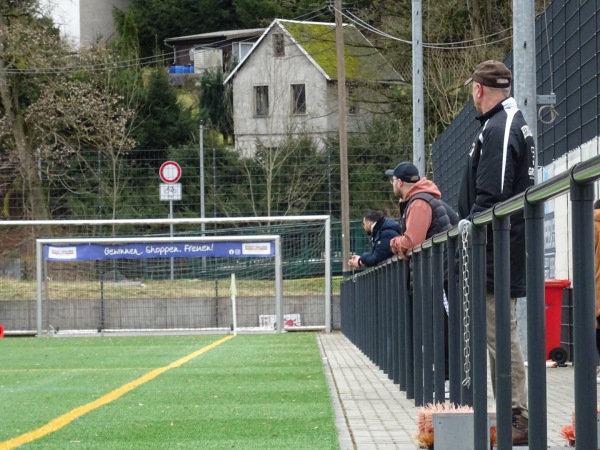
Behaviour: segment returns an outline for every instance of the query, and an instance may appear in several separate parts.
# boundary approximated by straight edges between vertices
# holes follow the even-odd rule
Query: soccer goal
[[[171,233],[133,234],[131,230],[137,227],[139,220],[121,221],[87,221],[87,234],[97,234],[93,227],[111,222],[112,237],[86,237],[69,220],[62,237],[36,238],[34,310],[27,311],[28,302],[14,299],[25,294],[0,293],[0,306],[4,321],[12,329],[27,329],[24,318],[34,318],[37,335],[104,333],[162,333],[175,334],[205,332],[216,333],[231,332],[235,323],[239,332],[275,332],[310,329],[331,331],[331,287],[330,232],[328,215],[303,217],[195,219],[154,219],[163,225],[175,225],[178,231]],[[208,236],[198,236],[198,230],[190,230],[190,224],[221,222]],[[58,221],[53,221],[54,229],[60,229]],[[127,226],[127,232],[119,230],[119,226]],[[150,221],[142,221],[146,228]]]

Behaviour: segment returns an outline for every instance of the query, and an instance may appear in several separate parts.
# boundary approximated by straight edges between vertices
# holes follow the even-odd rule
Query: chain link
[[[463,306],[464,315],[463,316],[463,324],[464,330],[463,334],[464,346],[464,367],[465,377],[462,383],[463,387],[470,388],[471,381],[470,374],[471,369],[470,354],[470,308],[469,285],[469,265],[468,244],[470,223],[465,221],[462,225],[462,230],[461,234],[462,240],[461,256],[462,262],[462,284]]]

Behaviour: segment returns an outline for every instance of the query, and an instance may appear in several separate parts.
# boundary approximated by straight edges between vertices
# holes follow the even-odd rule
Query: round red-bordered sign
[[[159,173],[160,177],[163,182],[168,183],[176,183],[180,179],[181,175],[181,168],[177,162],[171,161],[167,161],[160,166]]]

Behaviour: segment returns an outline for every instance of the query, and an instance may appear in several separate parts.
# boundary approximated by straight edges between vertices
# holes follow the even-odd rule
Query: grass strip
[[[317,343],[313,334],[285,334],[281,335],[242,335],[150,380],[111,402],[88,412],[61,429],[28,444],[27,448],[146,449],[150,448],[255,449],[277,448],[338,449],[337,432]],[[9,345],[0,344],[0,352],[23,350],[23,358],[12,357],[0,371],[0,405],[29,405],[15,408],[3,408],[0,414],[0,439],[6,439],[35,428],[100,395],[139,376],[140,371],[147,373],[151,367],[161,367],[196,350],[208,341],[206,336],[49,339],[8,339]]]

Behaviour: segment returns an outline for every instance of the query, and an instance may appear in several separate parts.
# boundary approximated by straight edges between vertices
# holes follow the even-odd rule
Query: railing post
[[[397,358],[398,372],[398,382],[400,391],[406,391],[406,339],[404,321],[406,298],[406,279],[404,276],[404,265],[402,260],[395,260],[391,263],[394,270],[393,274],[394,286],[394,301],[397,307],[395,318],[397,332],[398,352]]]
[[[400,372],[399,356],[400,352],[399,343],[399,329],[398,314],[399,316],[398,299],[399,292],[396,287],[397,283],[397,268],[395,262],[388,260],[386,264],[386,270],[388,283],[388,287],[391,309],[390,319],[391,327],[391,339],[392,344],[391,348],[392,360],[392,376],[391,378],[394,384],[399,384]]]
[[[421,274],[420,266],[421,262],[421,253],[417,252],[412,254],[412,279],[413,291],[412,295],[413,315],[413,355],[414,365],[413,369],[414,377],[414,386],[415,406],[423,406],[423,355],[422,346],[423,344],[421,324],[423,323]]]
[[[421,262],[420,267],[422,278],[421,277],[422,295],[420,296],[422,307],[422,319],[420,331],[423,341],[423,399],[425,404],[433,403],[433,370],[434,358],[433,335],[436,330],[432,329],[433,323],[432,318],[433,314],[432,305],[432,285],[431,256],[431,247],[422,249],[421,254]]]
[[[575,372],[574,376],[575,398],[575,413],[576,443],[577,449],[597,450],[597,395],[594,382],[597,356],[595,346],[595,299],[594,258],[593,202],[594,198],[594,188],[592,183],[579,184],[572,180],[571,185],[572,219],[573,279],[573,312],[574,354]]]
[[[524,207],[526,246],[527,335],[528,373],[529,445],[530,450],[543,450],[547,448],[547,398],[545,361],[547,356],[545,352],[545,280],[544,267],[540,262],[544,260],[544,203],[532,204],[526,201]]]
[[[448,296],[449,310],[448,325],[449,329],[448,336],[449,341],[448,343],[449,349],[448,353],[449,359],[450,393],[450,401],[454,403],[460,403],[461,377],[461,331],[461,310],[462,298],[457,290],[458,276],[456,269],[457,240],[448,237]]]
[[[411,262],[407,260],[400,261],[401,267],[401,292],[404,298],[404,307],[402,320],[404,324],[405,356],[405,365],[404,369],[406,384],[406,395],[407,399],[415,399],[414,363],[413,314],[413,300],[409,289],[410,277],[410,266]]]
[[[378,313],[379,301],[377,294],[374,272],[370,271],[368,276],[369,282],[369,286],[365,293],[365,299],[369,304],[371,312],[370,315],[371,319],[369,333],[369,357],[372,363],[377,364],[377,331],[379,323]]]
[[[383,311],[384,317],[383,337],[385,344],[384,369],[384,373],[386,373],[389,379],[393,379],[392,368],[392,350],[391,309],[390,291],[388,281],[388,275],[387,264],[380,264],[378,268],[380,272],[379,276],[382,281],[382,293],[385,306]]]
[[[497,434],[498,450],[512,449],[512,399],[511,376],[511,309],[512,303],[510,295],[510,217],[498,217],[494,215],[492,220],[494,259],[494,288],[495,310],[495,368],[496,390]]]
[[[435,403],[445,402],[445,377],[446,373],[445,336],[445,323],[444,319],[445,313],[443,301],[444,293],[444,244],[434,244],[432,246],[431,272],[432,280],[433,333],[434,361],[434,381]]]
[[[472,382],[474,417],[474,449],[483,449],[489,447],[487,424],[487,376],[486,313],[486,226],[478,226],[472,225],[472,244],[473,248],[472,269],[473,274],[472,281],[472,292],[470,307],[472,311],[471,320],[472,329],[471,340],[472,368]]]

